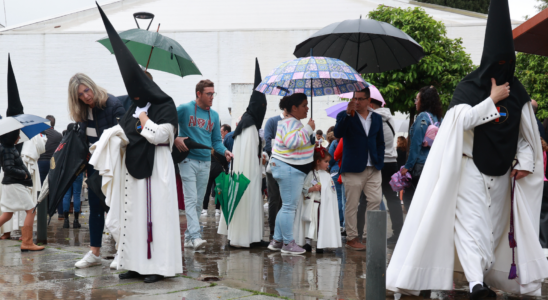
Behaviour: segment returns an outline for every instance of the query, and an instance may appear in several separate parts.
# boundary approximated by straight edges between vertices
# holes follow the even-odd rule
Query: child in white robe
[[[296,213],[296,220],[294,224],[294,236],[296,243],[304,248],[308,252],[312,251],[311,240],[317,241],[316,249],[316,253],[323,253],[323,249],[328,248],[338,248],[342,246],[339,224],[339,216],[336,190],[332,178],[327,170],[331,156],[326,149],[321,146],[315,149],[314,154],[313,170],[309,173],[305,179],[301,201],[298,201],[298,205]]]

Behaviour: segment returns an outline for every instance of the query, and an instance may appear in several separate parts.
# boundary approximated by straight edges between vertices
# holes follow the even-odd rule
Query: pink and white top
[[[313,162],[314,145],[310,143],[310,137],[314,132],[310,125],[304,125],[298,120],[292,117],[287,119],[279,120],[275,140],[272,151],[272,157],[273,157],[288,164],[297,165],[304,165]]]

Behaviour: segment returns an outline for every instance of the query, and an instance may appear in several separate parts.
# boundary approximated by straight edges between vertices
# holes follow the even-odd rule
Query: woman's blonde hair
[[[82,73],[78,73],[71,77],[69,81],[68,92],[69,112],[71,119],[77,122],[85,122],[88,118],[88,105],[83,102],[79,100],[78,91],[79,85],[82,84],[88,88],[93,92],[94,96],[94,100],[95,106],[102,109],[105,105],[108,98],[108,95],[106,90],[95,84],[95,83],[91,78],[86,75]]]

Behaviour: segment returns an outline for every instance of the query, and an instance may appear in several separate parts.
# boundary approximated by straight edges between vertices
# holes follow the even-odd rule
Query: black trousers
[[[408,212],[417,186],[420,179],[420,177],[418,178],[412,178],[412,185],[404,190],[403,199],[405,210]]]
[[[204,196],[203,205],[203,209],[207,210],[209,205],[210,196],[212,188],[215,186],[215,180],[223,171],[221,164],[215,161],[212,161],[210,170],[208,183],[206,188],[206,192]],[[220,209],[220,203],[216,203],[215,207],[216,209]]]
[[[393,191],[389,183],[392,175],[399,171],[397,164],[397,162],[392,162],[390,163],[384,163],[384,167],[381,171],[382,181],[382,190],[383,194],[386,199],[389,212],[392,223],[392,230],[395,236],[399,235],[403,226],[403,213],[400,200],[397,193]]]
[[[542,248],[548,248],[548,182],[544,182],[543,195],[541,208],[540,219],[540,225],[539,238]]]

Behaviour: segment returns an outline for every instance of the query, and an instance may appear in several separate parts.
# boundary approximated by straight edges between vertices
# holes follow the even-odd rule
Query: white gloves
[[[148,116],[148,109],[150,108],[151,104],[149,101],[146,106],[142,108],[138,107],[136,109],[134,114],[133,115],[134,118],[139,118],[139,115],[142,113],[140,112],[145,112]]]

